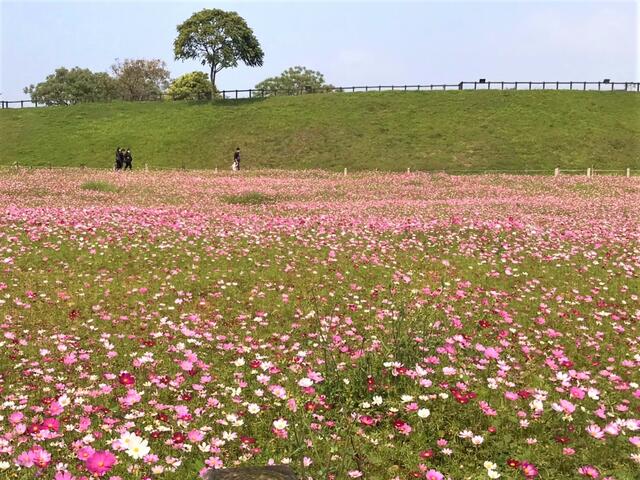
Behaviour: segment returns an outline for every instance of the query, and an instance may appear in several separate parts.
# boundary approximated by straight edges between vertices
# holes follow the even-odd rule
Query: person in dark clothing
[[[120,147],[117,147],[115,155],[115,170],[121,170],[123,166],[123,153]]]
[[[234,153],[234,159],[233,166],[233,170],[239,171],[240,169],[240,149],[241,148],[237,147]]]
[[[130,149],[129,150],[128,148],[124,154],[124,170],[128,169],[132,171],[132,155]]]

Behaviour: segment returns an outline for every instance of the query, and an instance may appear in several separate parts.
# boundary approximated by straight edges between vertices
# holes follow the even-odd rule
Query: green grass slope
[[[146,163],[151,167],[230,168],[234,148],[240,146],[243,153],[243,168],[300,168],[404,170],[408,167],[418,170],[544,169],[596,167],[602,169],[640,168],[640,95],[627,93],[542,91],[526,92],[502,91],[457,91],[453,92],[400,92],[345,94],[325,94],[207,103],[171,102],[89,104],[76,106],[0,111],[0,164],[72,166],[112,167],[115,146],[130,146],[134,155],[134,169]]]

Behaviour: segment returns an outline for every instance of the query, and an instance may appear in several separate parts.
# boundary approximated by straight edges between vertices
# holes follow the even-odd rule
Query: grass
[[[329,94],[209,103],[169,102],[92,104],[37,109],[7,110],[0,111],[0,126],[3,136],[0,164],[112,167],[116,146],[131,146],[134,156],[134,168],[157,167],[230,169],[234,149],[239,145],[243,153],[243,168],[329,169],[403,171],[408,167],[414,170],[446,170],[543,169],[550,172],[555,168],[640,168],[640,96],[621,92],[503,91],[489,92],[454,91],[450,92],[394,92],[351,94]]]
[[[274,197],[258,192],[250,192],[241,194],[233,195],[227,195],[222,198],[226,203],[236,205],[262,205],[275,203],[276,199]]]
[[[102,181],[87,181],[80,186],[84,190],[96,191],[101,192],[118,192],[118,187],[108,182]]]

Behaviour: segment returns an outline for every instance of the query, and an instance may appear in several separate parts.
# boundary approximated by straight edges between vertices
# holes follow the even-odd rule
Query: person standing
[[[239,171],[240,169],[240,161],[241,157],[240,153],[240,149],[241,148],[237,147],[234,153],[234,157],[233,168],[234,171]]]
[[[121,170],[123,165],[123,156],[122,151],[120,147],[117,147],[115,155],[115,170]]]
[[[132,170],[132,156],[131,152],[129,148],[128,147],[126,151],[124,154],[124,170],[128,170],[126,169]]]

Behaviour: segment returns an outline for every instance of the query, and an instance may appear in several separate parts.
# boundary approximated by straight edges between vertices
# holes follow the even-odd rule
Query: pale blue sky
[[[205,70],[196,62],[174,62],[172,52],[176,25],[201,8],[219,8],[238,11],[253,29],[265,51],[265,62],[262,68],[241,67],[219,73],[218,84],[221,89],[250,88],[266,77],[276,75],[290,66],[301,65],[322,71],[330,83],[341,86],[371,84],[453,83],[484,77],[491,80],[590,80],[639,81],[638,2],[589,1],[407,2],[360,1],[356,2],[268,2],[116,1],[104,2],[14,1],[0,0],[1,30],[0,99],[24,99],[23,86],[41,81],[58,66],[78,66],[104,72],[118,58],[159,58],[166,61],[173,78],[191,70]]]

